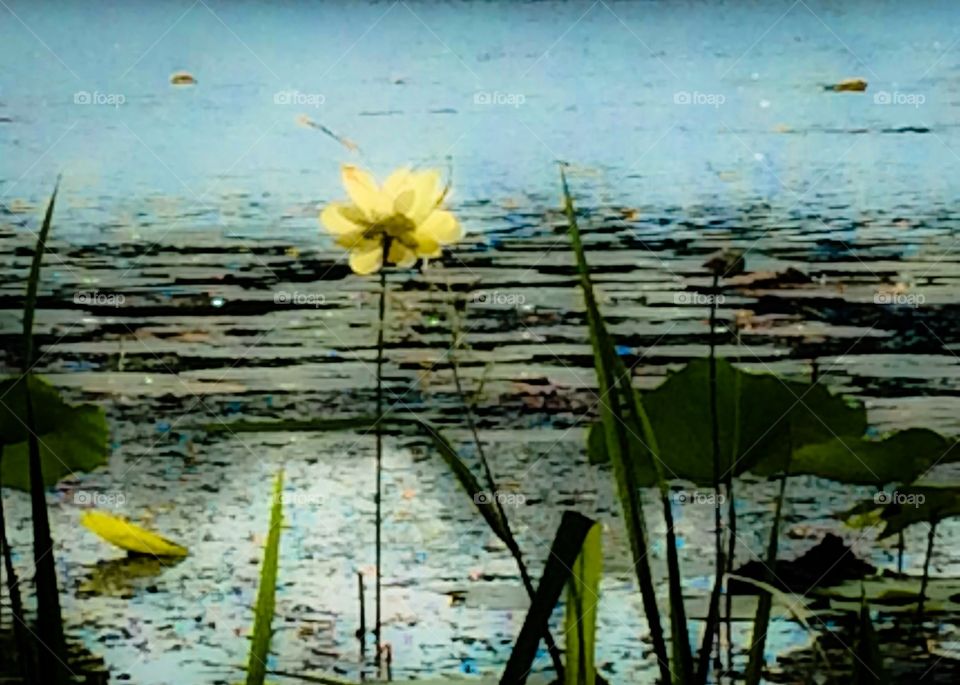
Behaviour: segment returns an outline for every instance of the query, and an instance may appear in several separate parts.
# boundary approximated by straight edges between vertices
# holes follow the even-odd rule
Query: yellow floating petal
[[[416,238],[430,238],[442,245],[455,243],[463,237],[464,231],[451,212],[443,210],[438,210],[431,213],[424,222],[416,228]]]
[[[349,257],[349,265],[354,272],[361,275],[367,275],[378,271],[382,265],[383,249],[382,244],[374,244],[373,247],[362,248],[351,251]]]
[[[81,524],[108,542],[120,548],[134,553],[145,554],[160,557],[183,557],[188,555],[187,549],[169,540],[136,525],[123,518],[95,510],[89,510],[82,513],[80,520]]]
[[[381,191],[372,175],[352,165],[343,165],[342,170],[342,178],[345,189],[356,207],[365,214],[368,219],[374,220],[380,217],[388,215],[392,209],[392,200]]]

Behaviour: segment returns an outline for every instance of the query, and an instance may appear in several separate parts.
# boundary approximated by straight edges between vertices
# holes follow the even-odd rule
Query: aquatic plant
[[[533,666],[539,641],[546,630],[549,619],[565,587],[577,595],[594,590],[599,579],[599,529],[594,521],[574,511],[565,511],[553,542],[536,592],[501,678],[501,685],[524,685]],[[588,664],[592,665],[592,655],[588,657],[587,650],[592,650],[592,629],[595,625],[595,613],[596,601],[591,601],[590,608],[577,601],[572,608],[577,618],[567,618],[567,623],[587,620],[591,624],[584,626],[573,652],[575,660],[567,662],[565,685],[587,685],[596,682],[595,671],[586,671]],[[576,566],[587,575],[577,577],[574,570]]]
[[[349,251],[348,263],[355,273],[365,276],[380,271],[377,343],[376,393],[375,560],[375,625],[374,632],[378,668],[381,668],[382,630],[382,476],[383,442],[381,422],[384,416],[383,389],[384,340],[387,294],[386,265],[393,264],[401,268],[413,267],[419,258],[435,258],[441,256],[443,246],[453,244],[463,237],[463,229],[452,213],[441,208],[450,186],[440,186],[440,173],[434,170],[413,171],[405,167],[394,171],[381,186],[369,173],[351,165],[343,165],[342,181],[351,202],[333,202],[321,211],[320,221],[335,238],[336,243]]]
[[[269,524],[254,616],[254,623],[247,669],[246,685],[264,685],[273,631],[272,624],[275,612],[275,602],[279,557],[279,550],[283,519],[283,506],[282,497],[284,472],[281,468],[275,479]]]
[[[21,668],[28,683],[35,676],[40,682],[58,685],[67,680],[66,650],[56,571],[56,563],[45,498],[46,487],[73,473],[90,470],[105,463],[108,453],[106,424],[103,409],[90,405],[73,406],[67,403],[53,387],[32,373],[35,362],[33,329],[42,262],[51,228],[57,192],[56,186],[47,205],[27,279],[23,318],[23,351],[20,375],[0,380],[0,388],[4,401],[0,406],[0,455],[0,484],[30,492],[37,609],[35,649],[23,650],[20,656]],[[27,629],[5,529],[1,536],[11,604],[15,613],[14,630],[20,632],[18,644],[25,645],[31,642],[21,632]],[[0,515],[0,526],[5,526],[5,520]]]

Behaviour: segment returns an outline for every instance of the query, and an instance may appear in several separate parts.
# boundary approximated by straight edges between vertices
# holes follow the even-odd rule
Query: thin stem
[[[382,605],[381,600],[382,546],[382,473],[383,451],[383,378],[384,336],[387,286],[386,273],[386,264],[390,246],[388,238],[383,244],[383,263],[380,270],[380,289],[377,342],[377,362],[376,415],[377,419],[376,442],[375,544],[375,565],[376,569],[375,588],[375,625],[374,632],[378,675],[382,675],[381,653],[382,649]]]
[[[721,586],[725,567],[722,533],[720,444],[717,387],[716,341],[717,297],[719,274],[714,274],[711,291],[710,304],[709,371],[709,383],[713,464],[713,484],[715,496],[714,509],[714,522],[716,583],[717,587]],[[720,624],[718,620],[715,627],[716,632],[717,666],[720,667]]]
[[[905,549],[905,539],[903,531],[898,532],[897,553],[897,566],[898,574],[903,574],[903,569]]]
[[[918,601],[918,623],[923,620],[926,598],[926,594],[929,581],[929,569],[933,552],[936,530],[938,521],[934,519],[930,524],[928,535],[927,545],[920,590]]]
[[[3,563],[11,609],[15,639],[19,653],[17,661],[25,684],[35,683],[33,657],[33,651],[27,634],[18,577],[12,561],[12,555],[6,534],[5,523],[5,515],[2,496],[2,488],[0,488],[0,545],[2,549]],[[3,446],[0,444],[0,462],[3,455]]]
[[[460,327],[456,307],[452,321],[453,344],[449,356],[456,391],[463,404],[467,422],[476,446],[478,457],[481,463],[487,485],[507,534],[506,544],[518,567],[524,587],[532,601],[536,591],[523,558],[522,552],[514,537],[509,521],[500,499],[497,495],[498,489],[495,478],[486,455],[470,405],[467,401],[462,385],[456,353],[460,343]],[[544,638],[559,680],[564,681],[564,670],[560,652],[549,630],[546,630]]]

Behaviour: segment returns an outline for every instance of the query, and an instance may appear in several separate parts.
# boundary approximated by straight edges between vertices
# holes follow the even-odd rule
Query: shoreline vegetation
[[[651,655],[661,685],[784,682],[784,666],[770,660],[768,635],[775,621],[793,621],[807,633],[810,647],[792,667],[801,682],[895,683],[929,675],[937,655],[935,641],[941,625],[954,625],[960,608],[960,581],[935,576],[930,562],[938,546],[938,525],[960,514],[960,485],[931,476],[936,468],[960,461],[956,438],[918,427],[877,434],[865,405],[827,387],[831,368],[817,365],[807,380],[744,369],[720,353],[718,302],[737,288],[736,278],[749,273],[750,255],[725,249],[702,264],[705,287],[695,293],[711,328],[707,354],[672,372],[654,389],[639,389],[634,367],[605,316],[600,282],[579,226],[592,217],[578,209],[562,164],[560,178],[566,234],[584,309],[583,338],[589,341],[595,374],[594,415],[582,456],[610,483],[622,512],[638,601],[649,635],[637,636],[637,648]],[[358,275],[380,277],[376,348],[377,406],[373,415],[342,418],[307,416],[288,421],[229,421],[203,426],[209,436],[253,432],[353,432],[377,436],[375,534],[354,530],[359,545],[373,539],[377,561],[374,578],[359,577],[360,596],[374,588],[374,625],[358,620],[358,645],[368,682],[392,681],[393,648],[381,639],[381,564],[382,443],[398,435],[424,439],[463,491],[464,501],[510,554],[529,606],[501,673],[489,682],[600,685],[619,682],[604,672],[595,655],[605,639],[597,625],[606,545],[603,524],[572,509],[564,511],[548,553],[537,559],[518,539],[474,414],[474,401],[461,380],[458,359],[469,344],[470,303],[465,294],[447,288],[453,306],[446,316],[453,344],[447,353],[470,450],[451,440],[443,428],[409,410],[382,381],[390,351],[383,338],[391,319],[388,270],[412,269],[418,259],[437,258],[464,237],[457,218],[442,206],[450,189],[437,172],[398,170],[382,185],[356,167],[343,168],[349,202],[330,204],[321,217]],[[32,586],[17,576],[0,506],[0,535],[4,565],[4,609],[9,606],[19,682],[58,685],[79,681],[89,664],[66,640],[54,548],[47,511],[46,490],[63,478],[103,467],[109,459],[108,425],[101,407],[68,404],[53,386],[32,373],[36,356],[33,327],[44,255],[54,222],[55,188],[40,229],[24,296],[22,365],[20,372],[3,380],[1,485],[30,493],[36,575]],[[885,569],[865,565],[846,574],[851,548],[826,538],[800,565],[780,557],[790,484],[809,475],[850,488],[848,508],[832,513],[863,538],[898,539],[900,560]],[[237,666],[237,682],[354,682],[332,675],[294,673],[272,656],[271,644],[286,637],[275,632],[275,594],[283,578],[284,467],[278,463],[265,539],[247,666]],[[676,516],[690,496],[713,508],[712,576],[701,611],[691,611],[692,589],[680,558]],[[189,549],[129,521],[100,519],[91,529],[118,547],[148,557],[185,556]],[[777,484],[777,496],[762,521],[767,543],[757,552],[738,538],[738,499],[756,478]],[[903,532],[915,526],[928,530],[922,577],[903,575]],[[746,617],[735,614],[735,598],[754,598]],[[23,593],[36,593],[36,615],[24,609]],[[92,669],[87,682],[108,682],[103,669]],[[310,595],[322,603],[324,591],[320,580]],[[813,567],[825,570],[818,578],[802,574]],[[876,493],[866,500],[856,494],[864,487]]]

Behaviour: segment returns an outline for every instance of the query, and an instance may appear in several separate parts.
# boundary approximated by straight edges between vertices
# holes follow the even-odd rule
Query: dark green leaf
[[[571,570],[575,565],[584,543],[595,522],[575,512],[565,511],[545,564],[541,579],[500,681],[502,685],[524,685],[533,665],[540,639],[547,629],[549,620],[563,590],[571,578]]]

